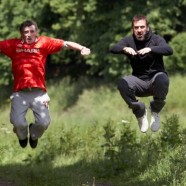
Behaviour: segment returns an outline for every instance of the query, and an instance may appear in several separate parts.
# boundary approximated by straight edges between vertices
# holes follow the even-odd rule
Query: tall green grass
[[[156,133],[149,132],[145,134],[139,132],[136,119],[123,101],[118,92],[115,84],[99,82],[94,80],[80,78],[79,80],[73,81],[67,78],[57,82],[48,82],[48,92],[51,98],[50,109],[52,120],[51,125],[39,141],[38,147],[34,150],[29,147],[23,149],[19,146],[17,138],[12,131],[12,126],[9,121],[9,113],[10,105],[8,96],[5,103],[2,99],[7,97],[3,94],[0,99],[2,104],[1,109],[0,134],[0,179],[7,180],[18,186],[97,186],[105,185],[106,186],[152,186],[167,185],[184,186],[186,174],[186,131],[185,127],[186,117],[184,112],[186,104],[184,96],[186,89],[185,81],[186,77],[176,76],[171,78],[170,90],[167,99],[167,103],[161,114],[162,122],[160,131]],[[29,111],[27,118],[30,123],[33,119],[32,113]],[[142,98],[147,107],[151,98]]]

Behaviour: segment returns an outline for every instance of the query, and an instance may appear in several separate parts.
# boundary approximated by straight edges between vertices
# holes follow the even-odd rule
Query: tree
[[[18,30],[20,23],[26,19],[31,19],[36,20],[40,29],[40,34],[77,42],[81,43],[91,48],[92,54],[83,59],[78,52],[74,52],[67,50],[62,50],[62,52],[48,57],[48,63],[49,67],[55,66],[55,67],[59,73],[52,71],[56,76],[63,74],[75,75],[84,74],[106,78],[116,78],[130,71],[129,65],[125,56],[111,55],[108,51],[111,46],[125,36],[131,34],[131,19],[136,14],[145,14],[149,19],[151,28],[164,37],[169,42],[180,32],[184,31],[186,27],[185,18],[186,0],[173,0],[169,2],[165,0],[158,1],[138,0],[129,1],[125,0],[75,0],[39,0],[41,1],[33,0],[16,0],[18,1],[10,0],[1,0],[0,7],[1,14],[0,19],[1,39],[4,39],[14,37],[19,37],[19,32]],[[10,81],[11,77],[10,62],[5,58],[1,57],[0,64],[0,72],[1,74],[0,83],[7,82],[4,80],[8,78],[7,83]]]

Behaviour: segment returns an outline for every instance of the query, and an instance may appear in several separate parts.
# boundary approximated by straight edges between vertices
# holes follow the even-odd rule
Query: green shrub
[[[185,65],[186,57],[186,44],[185,46],[186,38],[186,32],[182,32],[184,33],[177,34],[172,40],[169,44],[171,45],[174,51],[174,53],[173,55],[166,58],[165,57],[166,64],[165,62],[167,70],[171,73],[182,72],[180,73],[185,73],[186,71],[186,63]]]
[[[163,128],[162,132],[161,133],[161,143],[163,147],[166,146],[174,147],[176,145],[180,144],[182,140],[181,134],[179,129],[180,125],[179,123],[179,119],[177,115],[172,115],[171,117],[167,118],[165,122],[162,122]]]

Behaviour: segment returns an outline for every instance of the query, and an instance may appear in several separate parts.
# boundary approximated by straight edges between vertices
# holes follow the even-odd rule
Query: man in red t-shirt
[[[12,62],[12,70],[14,78],[14,91],[10,98],[11,98],[11,104],[10,121],[14,127],[14,131],[19,139],[19,143],[22,148],[26,147],[28,142],[28,132],[29,134],[29,142],[31,147],[34,148],[37,146],[38,140],[44,132],[48,127],[50,123],[50,118],[48,106],[50,99],[46,91],[45,76],[45,66],[47,55],[55,53],[59,51],[63,47],[72,49],[80,51],[81,55],[85,56],[90,54],[90,49],[77,43],[69,41],[65,41],[61,39],[57,39],[44,36],[38,36],[38,29],[37,25],[34,21],[28,20],[20,24],[20,29],[21,39],[11,39],[0,41],[0,52],[11,58]],[[32,110],[35,118],[35,123],[28,126],[26,119],[26,113],[29,108]]]

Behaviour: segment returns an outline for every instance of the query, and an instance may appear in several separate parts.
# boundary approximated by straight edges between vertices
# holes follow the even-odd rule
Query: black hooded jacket
[[[143,41],[139,41],[135,39],[134,35],[129,36],[124,38],[117,43],[117,44],[110,48],[109,52],[116,54],[126,54],[130,61],[131,66],[133,70],[132,74],[142,79],[147,79],[151,78],[158,72],[166,72],[164,66],[163,60],[163,56],[173,55],[173,51],[171,47],[166,43],[165,39],[160,36],[155,34],[150,30],[147,34],[145,40]],[[129,54],[124,53],[123,48],[125,47],[129,47],[133,48],[136,52],[141,49],[147,47],[151,48],[151,52],[144,55],[137,55],[133,56]]]

